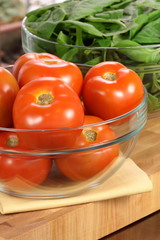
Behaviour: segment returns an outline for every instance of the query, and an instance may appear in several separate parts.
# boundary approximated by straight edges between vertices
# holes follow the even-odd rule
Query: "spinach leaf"
[[[158,10],[156,10],[148,14],[141,14],[137,17],[135,21],[137,25],[137,26],[131,29],[130,32],[130,39],[133,39],[137,33],[140,33],[141,29],[147,24],[152,21],[156,20],[156,19],[160,18],[160,11]]]
[[[120,9],[115,10],[105,11],[98,13],[95,14],[95,17],[101,17],[107,19],[119,19],[123,18],[123,16],[124,10]]]
[[[56,42],[60,44],[57,44],[55,45],[56,53],[59,57],[62,57],[70,48],[70,47],[65,45],[70,44],[71,44],[70,37],[69,39],[68,35],[64,34],[61,30],[61,33],[60,31],[57,37]]]
[[[136,2],[137,6],[143,7],[147,7],[152,9],[156,9],[160,10],[160,1],[158,0],[137,0]]]
[[[44,22],[49,20],[51,16],[52,12],[50,9],[46,11],[39,17],[38,16],[36,22]]]
[[[49,20],[50,21],[42,22],[38,22],[28,23],[28,30],[34,34],[45,39],[49,40],[57,24],[58,23],[55,23]]]
[[[30,22],[30,17],[35,16],[37,19],[39,17],[44,13],[49,10],[52,10],[54,8],[51,6],[44,6],[46,7],[39,8],[35,10],[31,11],[26,14],[28,22]],[[56,9],[56,4],[55,7]]]
[[[148,22],[153,21],[159,18],[160,18],[160,10],[154,10],[156,11],[152,11],[152,12],[148,14]]]
[[[86,20],[92,22],[99,22],[104,23],[108,23],[111,25],[108,27],[113,28],[111,27],[112,23],[117,24],[123,27],[124,28],[126,28],[126,26],[121,20],[117,19],[108,19],[97,17],[89,16],[91,17],[87,17]]]
[[[69,48],[71,49],[65,52],[67,53],[64,53],[64,55],[62,57],[63,60],[77,62],[78,60],[77,56],[78,50],[78,48],[76,47],[74,48]]]
[[[126,33],[131,29],[137,25],[133,22],[128,21],[130,22],[126,23],[126,27],[124,28],[125,27],[117,28],[114,24],[114,27],[113,25],[111,31],[110,31],[107,32],[103,35],[107,37],[108,36],[114,36],[120,34]]]
[[[92,59],[84,63],[87,65],[95,65],[102,61],[103,61],[101,56],[99,56],[97,57]]]
[[[63,20],[65,16],[65,12],[61,9],[59,8],[55,8],[53,11],[49,10],[48,10],[41,15],[35,22],[28,22],[28,27],[31,32],[45,39],[51,40],[50,39],[58,23],[62,21]]]
[[[153,44],[160,43],[160,18],[154,21],[150,22],[144,26],[142,30],[136,34],[136,36],[132,39],[135,41],[141,44]],[[154,35],[153,33],[154,31]]]
[[[158,97],[150,93],[148,93],[148,111],[150,112],[154,112],[152,111],[156,110],[160,108],[160,96]]]
[[[71,27],[75,26],[73,27],[80,27],[83,31],[95,36],[99,36],[97,37],[103,36],[103,33],[101,32],[92,25],[91,24],[79,21],[67,20],[63,22],[65,24],[63,25],[68,25],[68,23]]]
[[[130,30],[130,39],[134,39],[133,38],[141,29],[148,21],[148,15],[144,14],[140,14],[142,15],[139,15],[135,21],[135,22],[137,25],[133,28]]]
[[[106,25],[104,23],[98,22],[86,22],[92,25],[97,29],[103,33],[104,35],[106,32]],[[88,35],[88,37],[89,37],[89,36]]]
[[[132,20],[133,18],[133,20],[137,18],[139,14],[140,16],[141,12],[141,9],[137,7],[138,6],[134,3],[136,2],[131,1],[131,3],[127,5],[124,9],[124,14],[131,17]]]
[[[76,29],[76,40],[75,45],[79,46],[83,46],[84,45],[83,42],[82,29],[81,28],[77,26]]]
[[[151,63],[156,63],[160,62],[160,49],[156,49],[145,46],[143,47],[139,44],[133,41],[129,40],[124,40],[117,43],[113,46],[118,47],[120,47],[117,51],[124,54],[124,55],[133,60],[136,62]],[[134,47],[133,49],[130,47]]]
[[[112,5],[114,3],[122,1],[120,0],[97,0],[83,0],[79,1],[75,1],[74,5],[71,9],[69,17],[70,20],[78,20],[87,16],[92,15],[95,13],[102,11],[104,7],[107,7]]]
[[[128,4],[134,2],[131,0],[126,0],[122,1],[120,3],[116,4],[115,4],[112,6],[110,7],[114,9],[118,9],[121,8],[119,9],[123,8],[122,9],[128,5]]]
[[[95,47],[96,45],[97,43],[99,47],[110,47],[111,45],[111,38],[109,37],[106,38],[105,36],[105,38],[101,39],[103,38],[99,39],[97,38],[93,44]]]
[[[135,26],[135,23],[128,21],[122,21],[118,19],[107,19],[96,17],[90,16],[85,19],[91,22],[89,23],[95,26],[97,25],[97,29],[104,29],[102,30],[101,30],[104,36],[111,36],[122,33],[126,32],[134,26]],[[103,26],[102,24],[98,26],[98,23],[103,23]]]

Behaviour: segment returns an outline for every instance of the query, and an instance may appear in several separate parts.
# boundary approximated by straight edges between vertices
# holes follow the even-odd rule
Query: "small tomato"
[[[97,149],[93,146],[102,143],[115,139],[115,134],[113,130],[109,126],[105,124],[101,124],[96,126],[88,126],[86,125],[102,122],[103,120],[95,116],[86,115],[84,122],[84,128],[79,136],[73,145],[74,149],[79,149],[92,146],[92,150],[70,154],[67,156],[56,159],[56,164],[61,173],[62,173],[67,177],[72,180],[77,181],[84,181],[95,176],[96,175],[107,168],[119,154],[119,148],[118,144],[103,148]]]
[[[2,150],[8,150],[16,153],[21,151],[22,153],[22,154],[7,153],[0,153],[0,179],[6,187],[11,189],[12,190],[19,189],[17,190],[22,190],[41,184],[47,177],[51,169],[52,165],[52,160],[48,158],[44,157],[27,156],[23,154],[24,153],[22,152],[27,150],[28,149],[24,148],[17,134],[13,132],[4,132],[0,133],[0,145]]]

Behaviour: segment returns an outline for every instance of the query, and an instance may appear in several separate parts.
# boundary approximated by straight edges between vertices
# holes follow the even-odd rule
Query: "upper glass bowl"
[[[103,61],[117,61],[134,70],[139,74],[148,92],[148,105],[149,117],[160,116],[160,37],[159,33],[160,17],[160,5],[159,1],[155,0],[151,3],[145,0],[127,1],[120,0],[108,1],[100,1],[102,2],[81,0],[81,1],[68,0],[61,3],[42,7],[32,12],[27,13],[27,17],[22,21],[22,44],[25,52],[47,52],[52,53],[65,60],[80,64],[87,66],[91,66]]]
[[[19,197],[32,198],[59,198],[68,197],[80,194],[88,190],[97,186],[102,183],[115,173],[129,156],[133,150],[138,138],[140,132],[144,126],[147,120],[147,91],[145,90],[144,97],[139,105],[131,111],[125,114],[113,119],[89,125],[71,128],[55,129],[39,129],[33,130],[9,128],[0,128],[0,191]],[[78,148],[74,144],[80,137],[82,133],[93,143],[86,146],[80,143]],[[101,132],[103,139],[99,142],[96,141],[97,132]],[[112,138],[104,138],[105,134],[111,134]]]

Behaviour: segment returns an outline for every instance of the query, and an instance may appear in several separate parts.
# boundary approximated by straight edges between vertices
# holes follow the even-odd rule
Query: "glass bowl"
[[[69,61],[73,62],[79,65],[86,70],[92,66],[100,62],[105,61],[116,61],[121,63],[133,70],[136,71],[141,78],[148,93],[148,118],[156,117],[160,116],[160,44],[149,45],[129,47],[92,47],[64,44],[48,40],[37,36],[29,31],[30,30],[26,27],[27,17],[24,17],[22,24],[22,45],[24,52],[48,52],[58,56],[63,59]]]
[[[130,155],[134,148],[140,132],[144,126],[147,120],[147,92],[144,87],[144,97],[141,103],[133,110],[113,119],[84,126],[71,128],[55,129],[39,129],[33,130],[9,128],[0,128],[0,191],[18,197],[43,199],[68,197],[77,195],[96,187],[105,181],[113,175]],[[111,140],[104,139],[99,142],[95,142],[97,131],[109,131],[105,129],[110,129],[114,134]],[[87,146],[82,145],[74,148],[74,144],[81,135],[84,134],[93,142]]]

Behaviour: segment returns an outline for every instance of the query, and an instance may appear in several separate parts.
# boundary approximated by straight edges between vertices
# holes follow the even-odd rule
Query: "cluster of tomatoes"
[[[3,150],[20,151],[51,151],[69,149],[78,149],[87,147],[115,139],[115,133],[108,124],[99,125],[97,123],[120,116],[136,107],[142,100],[144,96],[144,88],[141,80],[137,74],[120,63],[109,61],[98,64],[89,69],[87,73],[83,76],[81,69],[75,64],[61,59],[54,55],[47,53],[26,53],[19,58],[15,63],[11,72],[0,66],[0,125],[1,129],[0,136],[0,148]],[[119,155],[119,146],[117,144],[102,149],[89,151],[79,151],[59,156],[55,161],[56,165],[60,172],[70,179],[76,181],[84,181],[94,176],[101,171],[113,161]],[[51,171],[53,159],[45,157],[22,156],[18,155],[13,157],[11,154],[0,154],[0,179],[4,181],[9,182],[10,186],[19,188],[19,181],[15,182],[17,177],[32,185],[41,184],[46,178]],[[91,124],[97,124],[96,126],[87,126]]]

